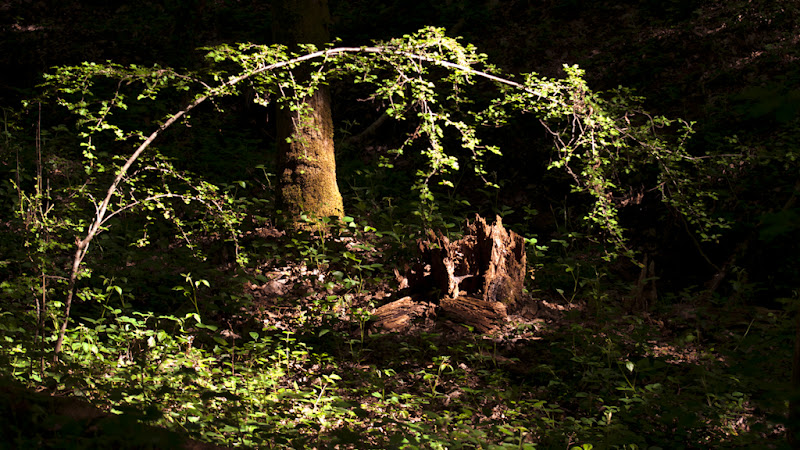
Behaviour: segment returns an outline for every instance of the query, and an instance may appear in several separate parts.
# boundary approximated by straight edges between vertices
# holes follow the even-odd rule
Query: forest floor
[[[210,290],[196,298],[203,314],[164,316],[110,308],[106,318],[80,319],[66,341],[73,352],[63,356],[62,368],[34,369],[30,376],[39,377],[39,394],[5,382],[0,403],[10,418],[1,429],[13,442],[52,448],[95,448],[111,445],[121,448],[214,448],[218,446],[318,448],[580,448],[590,443],[596,448],[686,448],[785,448],[784,396],[788,388],[793,321],[782,311],[725,302],[688,302],[649,305],[649,312],[620,309],[636,287],[556,293],[530,290],[528,300],[491,333],[479,333],[436,313],[435,298],[413,293],[416,304],[431,303],[429,313],[391,333],[375,327],[375,309],[407,294],[392,265],[383,265],[386,250],[373,235],[348,234],[344,239],[274,235],[263,240],[290,252],[255,263],[239,293],[249,300],[236,307],[217,308]],[[4,347],[18,373],[39,366],[42,353],[22,333],[8,332],[15,347]],[[168,427],[174,432],[142,431],[138,422]],[[220,266],[216,275],[229,277],[237,271]],[[333,260],[349,250],[352,257]],[[147,438],[130,440],[130,433]]]

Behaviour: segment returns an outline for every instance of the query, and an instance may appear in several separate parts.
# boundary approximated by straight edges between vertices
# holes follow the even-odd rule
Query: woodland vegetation
[[[487,2],[236,1],[38,2],[0,2],[2,136],[0,140],[0,377],[0,440],[14,448],[759,448],[796,448],[800,431],[800,205],[800,82],[800,5],[765,0],[589,2],[566,0]]]

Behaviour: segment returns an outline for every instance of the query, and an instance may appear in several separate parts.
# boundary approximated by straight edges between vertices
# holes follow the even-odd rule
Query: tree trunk
[[[308,109],[307,114],[290,111],[286,103],[277,115],[278,184],[278,206],[283,212],[282,222],[297,226],[300,212],[310,213],[318,217],[343,215],[343,205],[336,178],[330,91],[323,85],[316,92],[303,100]],[[327,0],[274,0],[273,5],[273,28],[276,41],[291,46],[303,43],[322,45],[328,41],[329,12]],[[309,69],[299,68],[292,73],[296,81],[302,85],[309,80]]]

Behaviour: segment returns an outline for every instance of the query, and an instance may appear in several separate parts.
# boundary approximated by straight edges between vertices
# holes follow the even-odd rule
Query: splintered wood
[[[375,314],[377,327],[389,331],[407,330],[421,318],[444,317],[455,323],[466,325],[481,333],[491,332],[506,322],[507,312],[521,304],[526,271],[526,258],[524,238],[505,229],[499,216],[493,224],[489,224],[477,214],[474,223],[466,222],[464,237],[453,242],[440,232],[429,231],[426,239],[418,242],[421,258],[416,270],[404,280],[410,289],[425,292],[427,302],[416,302],[409,296],[378,308]],[[434,307],[428,300],[438,300],[438,307]],[[429,266],[429,274],[420,268]]]
[[[427,240],[419,243],[423,260],[429,264],[434,285],[448,298],[456,299],[461,295],[467,295],[488,302],[500,302],[512,308],[522,298],[526,265],[526,256],[524,239],[512,231],[507,231],[502,225],[502,219],[497,215],[495,223],[490,225],[482,218],[476,215],[475,221],[466,224],[464,236],[460,239],[452,242],[440,232],[429,231]]]

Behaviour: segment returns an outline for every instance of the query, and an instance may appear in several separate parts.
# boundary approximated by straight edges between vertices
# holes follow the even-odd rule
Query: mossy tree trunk
[[[297,226],[301,211],[318,216],[343,216],[343,205],[336,178],[330,91],[323,85],[313,94],[303,99],[307,108],[306,114],[291,111],[286,103],[276,117],[279,182],[278,205],[283,215],[280,219],[287,224]],[[273,0],[273,28],[276,41],[290,46],[303,43],[321,45],[329,41],[328,25],[330,20],[327,0]],[[308,69],[298,68],[292,74],[300,86],[309,79]]]

